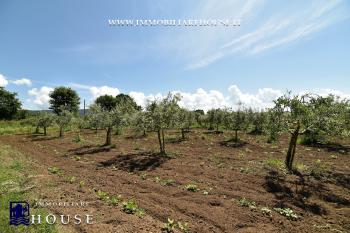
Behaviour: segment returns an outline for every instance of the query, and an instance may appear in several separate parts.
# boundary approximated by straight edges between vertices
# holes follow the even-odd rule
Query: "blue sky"
[[[267,107],[271,100],[288,89],[296,93],[307,91],[317,92],[322,94],[335,93],[344,97],[350,97],[350,26],[350,2],[343,0],[285,1],[269,0],[203,0],[191,1],[185,0],[173,1],[169,0],[141,1],[132,0],[124,1],[54,1],[36,0],[32,1],[2,0],[0,4],[0,85],[5,86],[8,90],[17,92],[25,108],[34,109],[47,109],[48,94],[56,85],[72,86],[88,103],[98,96],[104,94],[130,93],[142,105],[149,99],[160,98],[170,91],[179,91],[184,96],[182,104],[189,108],[207,108],[232,105],[239,101],[255,107]],[[241,19],[241,26],[174,27],[156,26],[124,27],[107,25],[110,19]]]

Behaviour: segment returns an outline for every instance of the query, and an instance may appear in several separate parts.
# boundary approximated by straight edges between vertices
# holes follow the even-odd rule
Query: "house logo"
[[[9,207],[10,215],[10,225],[14,225],[16,226],[20,225],[24,225],[28,226],[30,223],[30,217],[29,204],[26,202],[22,202],[10,202],[10,209]]]

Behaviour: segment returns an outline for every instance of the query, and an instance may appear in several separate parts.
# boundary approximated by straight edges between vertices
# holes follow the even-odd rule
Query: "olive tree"
[[[212,109],[207,112],[207,119],[209,123],[209,130],[210,130],[214,129],[214,125],[216,129],[216,132],[219,132],[219,127],[223,122],[224,117],[224,113],[222,109]]]
[[[64,131],[65,128],[70,125],[70,124],[72,120],[74,115],[70,111],[63,108],[62,107],[59,111],[58,115],[55,117],[56,123],[59,127],[59,137],[63,137]]]
[[[53,114],[51,113],[46,112],[42,112],[38,114],[37,118],[37,127],[42,127],[44,130],[44,134],[46,137],[47,133],[47,128],[51,126],[54,122],[55,119]]]
[[[111,145],[112,143],[112,137],[113,127],[118,127],[123,125],[126,124],[127,120],[127,113],[126,115],[122,108],[126,108],[126,106],[119,106],[109,110],[103,108],[98,104],[94,104],[90,106],[88,119],[92,119],[92,120],[96,125],[97,128],[104,128],[106,131],[106,136],[105,145]]]
[[[160,101],[153,101],[149,103],[146,108],[146,112],[147,116],[150,120],[150,126],[153,130],[157,131],[158,140],[161,154],[166,154],[165,147],[165,142],[164,131],[169,128],[176,126],[176,121],[177,119],[176,114],[179,108],[178,103],[180,99],[180,95],[173,95],[169,93],[167,97]]]
[[[231,130],[235,131],[235,135],[232,140],[235,142],[237,142],[239,141],[238,132],[244,128],[245,119],[245,115],[243,111],[240,108],[235,111],[234,111],[231,109],[226,109],[224,112],[223,121],[226,129]]]
[[[247,127],[250,131],[249,132],[253,134],[262,134],[264,131],[264,127],[266,124],[267,119],[267,115],[266,112],[261,111],[255,111],[251,108],[250,108],[245,111],[246,119],[246,123]]]
[[[150,120],[146,112],[142,111],[137,111],[132,115],[131,122],[131,126],[133,127],[135,131],[142,132],[144,137],[146,137],[147,136],[146,131],[150,129]]]
[[[325,97],[312,94],[298,95],[292,96],[288,93],[274,101],[275,105],[272,112],[281,116],[284,127],[284,130],[290,133],[290,140],[285,162],[286,167],[291,171],[293,167],[293,162],[296,150],[298,137],[306,132],[322,132],[328,135],[338,135],[343,132],[345,121],[345,114],[348,104],[348,103],[332,95]]]
[[[56,124],[58,125],[59,129],[59,136],[60,138],[63,137],[63,133],[65,128],[70,124],[73,118],[73,113],[63,108],[62,107],[58,114],[55,118]]]
[[[181,139],[185,141],[186,137],[185,133],[189,131],[190,128],[193,124],[195,120],[195,113],[186,109],[182,108],[179,108],[176,115],[177,117],[177,124],[178,126],[181,130]]]

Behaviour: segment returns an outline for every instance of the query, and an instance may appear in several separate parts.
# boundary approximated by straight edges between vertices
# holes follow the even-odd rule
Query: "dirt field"
[[[104,131],[99,131],[97,135],[92,131],[85,131],[82,136],[85,141],[78,143],[73,141],[73,135],[68,133],[63,140],[52,136],[29,135],[1,136],[0,142],[8,145],[37,161],[42,176],[38,178],[40,184],[36,191],[41,194],[38,198],[46,200],[82,200],[91,203],[85,210],[95,215],[95,224],[87,226],[82,225],[74,231],[81,232],[160,232],[168,217],[189,224],[190,232],[337,232],[350,232],[350,176],[348,148],[343,146],[309,147],[298,145],[296,159],[300,174],[294,175],[286,175],[283,170],[270,162],[274,157],[283,161],[288,142],[286,136],[275,144],[268,144],[262,136],[245,135],[242,139],[247,143],[237,147],[220,143],[227,139],[228,135],[222,134],[211,134],[204,131],[197,130],[189,133],[189,141],[176,141],[177,134],[173,131],[165,147],[171,157],[157,156],[158,149],[157,138],[152,134],[146,138],[129,135],[114,136],[115,147],[101,147],[104,141]],[[134,199],[145,212],[143,217],[123,212],[121,205],[112,206],[97,197],[96,190],[101,190],[111,196],[120,194],[123,200]],[[290,208],[298,215],[298,219],[291,220],[277,212],[273,208]],[[67,214],[77,212],[76,208],[50,208],[56,213]],[[63,170],[61,176],[48,171],[48,167],[57,167]],[[183,187],[189,184],[196,184],[199,190],[192,192]],[[66,179],[73,176],[77,179],[70,182]],[[260,210],[266,206],[271,212]],[[84,182],[83,186],[79,184],[80,180]],[[317,175],[310,175],[311,170]],[[248,203],[243,202],[243,197]]]

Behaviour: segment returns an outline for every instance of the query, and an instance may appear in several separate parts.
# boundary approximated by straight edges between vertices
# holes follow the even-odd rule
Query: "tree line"
[[[222,129],[232,133],[231,141],[237,144],[241,140],[239,135],[243,132],[245,133],[265,135],[269,143],[277,140],[282,133],[289,133],[289,144],[285,160],[285,164],[288,169],[292,170],[297,143],[301,136],[304,143],[320,143],[328,136],[334,136],[345,135],[349,132],[350,106],[348,101],[333,95],[324,97],[315,94],[293,95],[289,92],[275,100],[273,107],[262,111],[257,111],[239,104],[235,108],[213,109],[206,112],[202,110],[191,111],[179,106],[179,102],[182,96],[169,94],[163,99],[148,102],[144,109],[137,105],[133,98],[125,94],[120,94],[116,96],[105,95],[98,97],[89,108],[87,115],[82,117],[78,114],[80,99],[77,93],[69,87],[57,87],[50,94],[50,108],[53,112],[40,112],[36,116],[28,118],[28,122],[35,126],[37,134],[41,128],[47,136],[47,128],[55,124],[59,127],[59,136],[63,138],[65,129],[69,126],[76,132],[79,141],[81,130],[85,128],[104,129],[106,134],[105,139],[105,146],[112,145],[112,134],[121,134],[122,128],[129,127],[146,137],[148,132],[156,132],[159,145],[159,151],[162,156],[166,154],[165,136],[168,129],[178,129],[182,140],[187,140],[189,130],[194,127],[205,128],[215,133],[222,133]],[[20,104],[15,93],[7,92],[4,88],[0,88],[0,118],[8,120],[14,117],[20,109]]]

